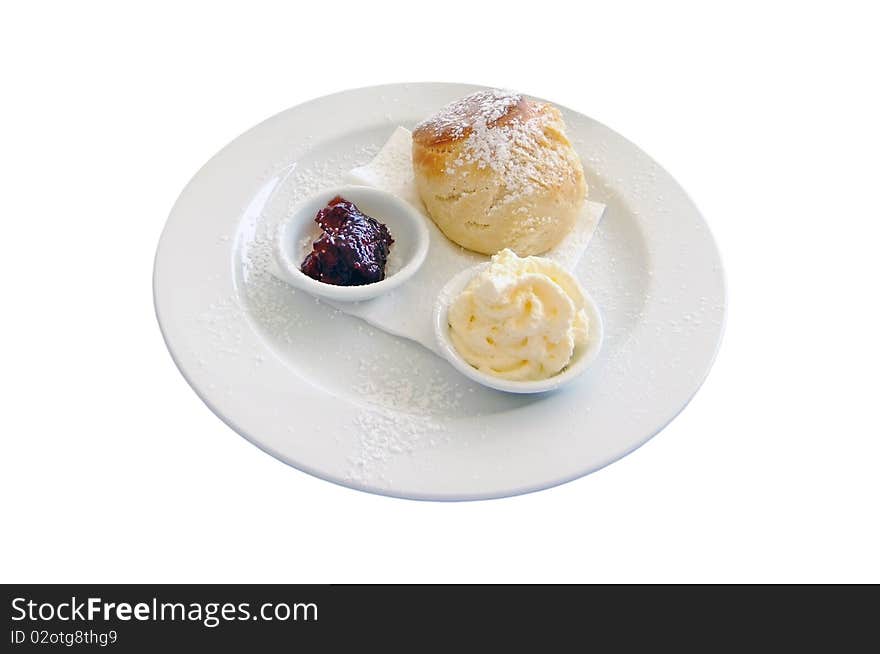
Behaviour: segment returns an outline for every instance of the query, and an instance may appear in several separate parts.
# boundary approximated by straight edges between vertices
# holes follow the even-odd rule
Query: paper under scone
[[[426,213],[416,188],[411,160],[411,131],[399,126],[373,160],[364,166],[351,170],[346,179],[348,183],[366,185],[393,193],[411,204],[423,214],[429,231],[430,243],[426,259],[419,271],[406,283],[387,294],[371,300],[357,303],[326,302],[346,313],[355,316],[384,331],[416,341],[431,350],[436,351],[432,325],[433,305],[442,288],[453,276],[466,268],[488,260],[487,256],[468,251],[448,240]],[[567,269],[572,270],[583,254],[601,218],[605,205],[587,201],[573,229],[559,245],[543,255],[554,260]]]

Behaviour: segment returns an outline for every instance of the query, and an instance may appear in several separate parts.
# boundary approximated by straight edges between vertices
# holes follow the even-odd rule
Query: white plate
[[[543,396],[513,395],[487,389],[461,376],[444,360],[416,344],[379,332],[274,279],[268,271],[276,225],[300,199],[341,182],[345,171],[368,160],[397,125],[409,127],[444,104],[480,88],[472,85],[422,83],[363,88],[324,97],[282,112],[240,136],[209,161],[183,191],[171,213],[156,252],[154,291],[158,320],[172,356],[193,389],[219,417],[254,444],[300,470],[353,488],[408,498],[456,500],[501,497],[545,488],[583,476],[631,452],[659,431],[682,410],[706,377],[720,342],[725,314],[725,290],[718,250],[697,208],[671,176],[632,143],[586,116],[563,108],[570,136],[583,161],[592,199],[608,204],[603,219],[575,273],[602,309],[606,337],[599,358],[582,377],[562,390]]]

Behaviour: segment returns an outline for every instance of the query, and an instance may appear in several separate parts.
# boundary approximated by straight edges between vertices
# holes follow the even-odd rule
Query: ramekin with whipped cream
[[[493,256],[490,262],[453,279],[442,294],[435,312],[435,331],[441,351],[453,365],[466,375],[491,387],[514,392],[538,392],[556,388],[583,371],[596,356],[602,339],[602,320],[595,305],[573,275],[552,260],[535,256],[520,258],[512,250],[506,249]]]

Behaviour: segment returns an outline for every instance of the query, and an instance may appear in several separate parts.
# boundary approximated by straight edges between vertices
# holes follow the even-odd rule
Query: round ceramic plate
[[[701,214],[673,178],[631,142],[584,115],[562,108],[570,137],[583,162],[592,200],[607,204],[605,215],[575,273],[599,305],[605,322],[605,343],[597,361],[581,378],[557,392],[536,396],[506,394],[477,385],[457,373],[448,363],[418,344],[381,332],[282,283],[269,273],[277,224],[301,199],[342,182],[345,171],[369,161],[397,125],[410,127],[445,104],[480,88],[472,85],[422,83],[363,88],[327,96],[287,110],[246,132],[213,157],[186,186],[170,215],[155,256],[154,291],[157,316],[171,355],[194,390],[222,420],[258,447],[302,471],[361,490],[409,498],[452,500],[492,498],[542,489],[580,477],[622,457],[650,439],[681,411],[707,376],[723,333],[725,292],[719,253]]]

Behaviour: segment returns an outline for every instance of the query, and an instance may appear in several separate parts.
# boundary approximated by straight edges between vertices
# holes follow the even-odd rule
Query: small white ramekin
[[[426,257],[429,243],[429,233],[423,216],[403,200],[387,192],[364,186],[348,185],[324,190],[299,204],[287,219],[279,225],[275,252],[279,269],[285,280],[292,285],[313,295],[340,302],[353,302],[372,299],[390,291],[406,281],[419,269]],[[360,211],[386,225],[393,240],[392,252],[401,262],[400,268],[379,282],[357,286],[340,286],[321,282],[306,275],[300,270],[304,257],[301,243],[316,231],[315,218],[319,210],[325,207],[330,200],[338,195],[356,205]]]
[[[451,304],[469,282],[487,266],[488,262],[465,270],[455,276],[446,284],[435,302],[433,320],[435,337],[439,351],[450,363],[457,370],[469,378],[488,387],[507,392],[524,394],[545,392],[557,389],[577,378],[595,361],[601,348],[603,339],[603,323],[600,311],[591,297],[585,292],[585,307],[589,321],[589,339],[586,345],[575,349],[572,360],[567,367],[557,374],[546,379],[534,381],[512,381],[493,376],[477,369],[464,360],[455,347],[451,339],[448,318],[448,311]]]

